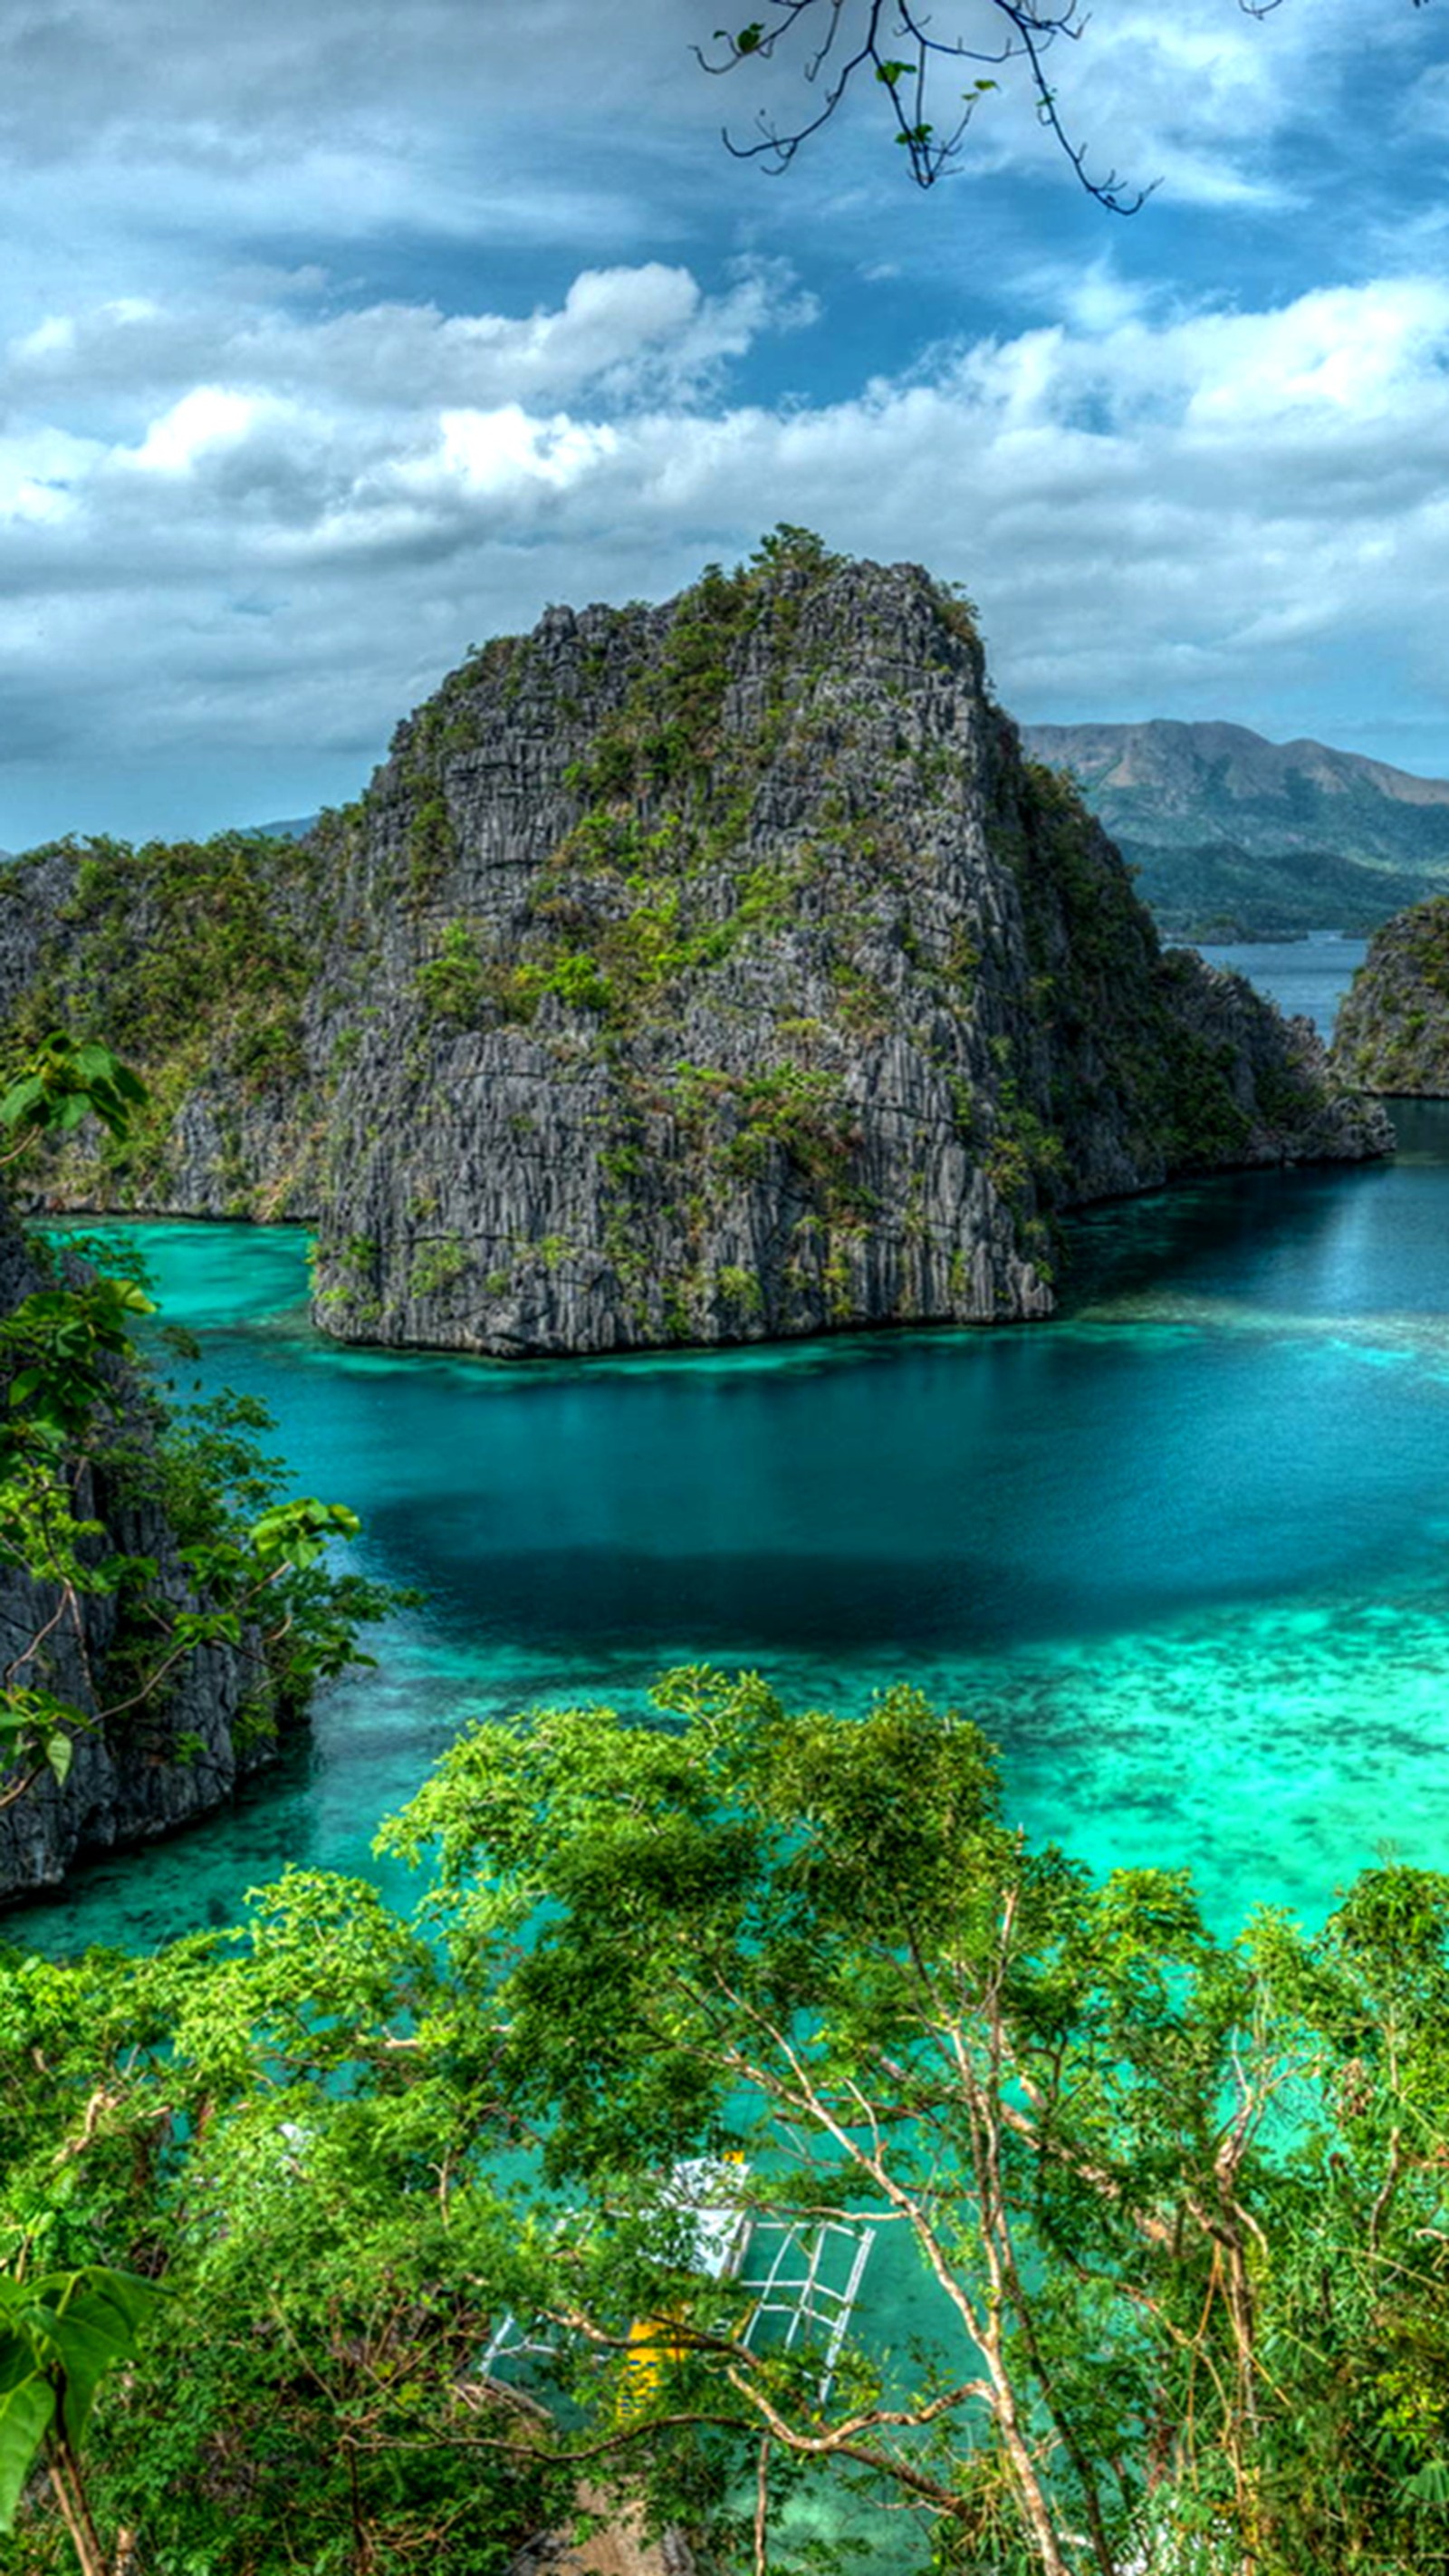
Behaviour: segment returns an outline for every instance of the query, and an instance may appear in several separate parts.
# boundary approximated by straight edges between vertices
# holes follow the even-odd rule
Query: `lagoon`
[[[1315,1915],[1386,1840],[1408,1859],[1442,1863],[1449,1848],[1449,1107],[1400,1108],[1401,1152],[1393,1165],[1237,1176],[1095,1210],[1078,1222],[1064,1311],[1053,1324],[969,1332],[856,1335],[770,1349],[519,1366],[338,1350],[308,1328],[299,1232],[178,1224],[125,1228],[149,1258],[166,1313],[198,1335],[204,1385],[233,1384],[272,1406],[294,1489],[349,1501],[363,1513],[365,1570],[428,1591],[374,1643],[380,1663],[325,1694],[311,1739],[231,1810],[173,1841],[84,1871],[63,1900],[11,1916],[12,1933],[56,1950],[97,1938],[146,1945],[198,1923],[235,1920],[246,1890],[291,1861],[377,1874],[369,1839],[461,1723],[546,1698],[605,1697],[634,1708],[667,1663],[702,1660],[761,1668],[788,1699],[852,1707],[900,1677],[978,1715],[1002,1751],[1009,1815],[1099,1866],[1146,1861],[1191,1867],[1221,1929],[1263,1900]]]

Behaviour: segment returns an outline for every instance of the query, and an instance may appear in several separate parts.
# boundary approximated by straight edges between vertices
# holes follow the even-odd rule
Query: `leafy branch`
[[[134,1438],[140,1358],[131,1336],[135,1321],[154,1312],[152,1301],[132,1278],[80,1273],[73,1263],[67,1275],[28,1294],[0,1324],[0,1560],[41,1588],[44,1608],[0,1675],[0,1811],[22,1798],[46,1770],[64,1782],[78,1735],[157,1702],[180,1668],[204,1647],[223,1645],[246,1654],[270,1677],[285,1653],[289,1688],[298,1693],[355,1657],[355,1623],[389,1606],[375,1586],[333,1584],[320,1570],[329,1540],[356,1536],[359,1521],[348,1508],[306,1497],[272,1505],[247,1527],[224,1514],[218,1484],[203,1474],[199,1524],[178,1550],[190,1597],[168,1599],[154,1558],[111,1550],[95,1502],[97,1477],[132,1453],[148,1459],[148,1442]],[[58,1031],[43,1040],[0,1098],[0,1170],[17,1164],[47,1135],[70,1133],[94,1113],[121,1142],[148,1095],[139,1077],[99,1042],[78,1043]],[[124,1688],[107,1694],[92,1666],[85,1603],[106,1596],[123,1598],[154,1641],[135,1658]],[[62,1635],[93,1703],[89,1712],[49,1686]],[[232,1442],[229,1468],[256,1489],[255,1456]],[[158,1417],[148,1441],[152,1475],[167,1432]]]

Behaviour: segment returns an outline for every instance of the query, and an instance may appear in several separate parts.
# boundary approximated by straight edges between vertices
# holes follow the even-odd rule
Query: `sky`
[[[485,637],[527,629],[548,603],[666,597],[784,520],[812,527],[838,552],[921,563],[977,600],[997,695],[1021,721],[1223,718],[1449,777],[1449,0],[1284,0],[1260,21],[1229,0],[1098,0],[1085,35],[1052,58],[1060,111],[1092,167],[1156,189],[1128,219],[1083,194],[1007,65],[982,99],[957,173],[927,194],[911,188],[877,89],[859,91],[778,177],[723,146],[811,107],[797,49],[708,78],[719,0],[5,0],[0,41],[0,848],[72,832],[185,835],[305,813],[359,794],[398,720]],[[988,0],[935,0],[934,25],[981,33]]]

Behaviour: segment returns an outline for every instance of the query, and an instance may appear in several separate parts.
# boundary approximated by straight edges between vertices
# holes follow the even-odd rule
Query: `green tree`
[[[98,2392],[86,2465],[95,2522],[130,2532],[147,2576],[279,2576],[302,2567],[359,2576],[426,2566],[441,2576],[502,2576],[524,2538],[568,2513],[572,2480],[551,2472],[540,2408],[486,2380],[482,2362],[499,2310],[541,2300],[554,2258],[494,2176],[494,2159],[518,2134],[429,1944],[361,1884],[297,1871],[259,1897],[245,1935],[195,1934],[150,1959],[95,1953],[71,1966],[0,1949],[0,2256],[11,2279],[124,2265],[160,2279],[167,2295],[130,2367]],[[33,2576],[54,2566],[53,2499],[37,2485],[18,2519],[6,2567]]]
[[[0,1807],[21,1799],[45,1770],[65,1779],[77,1734],[145,1709],[162,1710],[178,1670],[204,1645],[224,1644],[254,1659],[260,1697],[300,1705],[314,1681],[354,1658],[357,1623],[380,1615],[395,1596],[356,1580],[335,1582],[319,1564],[328,1539],[354,1536],[360,1524],[348,1508],[308,1498],[276,1502],[254,1450],[239,1444],[233,1411],[223,1475],[215,1420],[190,1436],[153,1395],[131,1329],[153,1304],[133,1278],[89,1272],[68,1260],[0,1320],[0,1565],[39,1589],[34,1628],[0,1671]],[[20,1164],[46,1136],[68,1133],[93,1114],[121,1141],[147,1096],[141,1080],[103,1045],[54,1032],[20,1063],[0,1101],[0,1172]],[[104,1488],[153,1503],[177,1544],[177,1583],[163,1583],[155,1558],[114,1548],[97,1498]],[[96,1670],[85,1604],[105,1597],[118,1603],[122,1645]],[[85,1702],[52,1686],[60,1644],[83,1681]],[[235,1505],[242,1491],[272,1506],[250,1524]]]
[[[634,2313],[667,2320],[657,2356],[659,2414],[728,2423],[775,2456],[861,2469],[920,2508],[961,2560],[1019,2549],[1052,2576],[1086,2565],[1113,2576],[1156,2478],[1242,2531],[1254,2520],[1256,2367],[1250,2287],[1256,2142],[1273,2083],[1233,2081],[1252,1996],[1245,1963],[1209,1938],[1180,1877],[1120,1871],[1098,1886],[1053,1848],[1034,1854],[1002,1823],[993,1755],[977,1728],[898,1688],[856,1723],[788,1713],[759,1681],[684,1671],[656,1694],[671,1723],[631,1728],[604,1709],[558,1712],[465,1736],[385,1840],[411,1854],[438,1840],[446,1927],[470,1990],[489,1989],[508,2096],[539,2128],[549,2176],[628,2226]],[[842,2211],[909,2240],[942,2332],[914,2384],[863,2346],[829,2391],[818,2334],[791,2351],[758,2349],[745,2331],[749,2303],[692,2274],[660,2227],[659,2176],[700,2155],[744,2159],[741,2212],[756,2224],[805,2226]]]
[[[669,1675],[647,1724],[599,1708],[544,1711],[464,1736],[384,1840],[436,1871],[410,1922],[363,1884],[296,1870],[260,1896],[244,1934],[195,1936],[146,1961],[94,1955],[71,1967],[0,1951],[0,2262],[12,2282],[122,2269],[162,2278],[168,2293],[128,2370],[99,2384],[87,2447],[96,2522],[133,2531],[156,2575],[281,2576],[284,2569],[502,2574],[523,2537],[632,2499],[650,2527],[680,2526],[721,2569],[817,2567],[790,2514],[805,2481],[859,2489],[921,2518],[936,2567],[955,2576],[1427,2576],[1449,2556],[1449,1877],[1386,1865],[1361,1877],[1319,1933],[1265,1913],[1233,1944],[1209,1937],[1185,1880],[1164,1872],[1088,1873],[1004,1824],[992,1750],[976,1727],[899,1688],[854,1721],[786,1710],[756,1677]],[[818,2315],[789,2341],[763,2317],[753,2263],[720,2265],[721,2230],[809,2242],[825,2223],[876,2227],[902,2308],[867,2300],[838,2351]],[[58,2512],[33,2482],[12,2543],[17,2576],[49,2569]]]

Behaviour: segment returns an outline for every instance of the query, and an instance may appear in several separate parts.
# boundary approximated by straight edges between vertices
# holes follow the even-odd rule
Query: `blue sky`
[[[874,98],[865,94],[778,179],[724,153],[718,131],[803,96],[789,61],[707,80],[689,52],[727,15],[720,0],[410,0],[9,0],[0,31],[0,847],[74,830],[197,832],[339,802],[360,790],[395,721],[484,636],[528,626],[548,602],[663,596],[785,519],[813,526],[838,550],[923,562],[979,601],[998,695],[1021,720],[1222,717],[1449,776],[1449,0],[1286,0],[1261,23],[1227,0],[1099,0],[1082,42],[1056,50],[1059,99],[1096,164],[1160,186],[1126,222],[1082,197],[1010,79],[985,102],[960,174],[925,197],[909,188]],[[935,0],[937,26],[980,23],[985,0]]]

